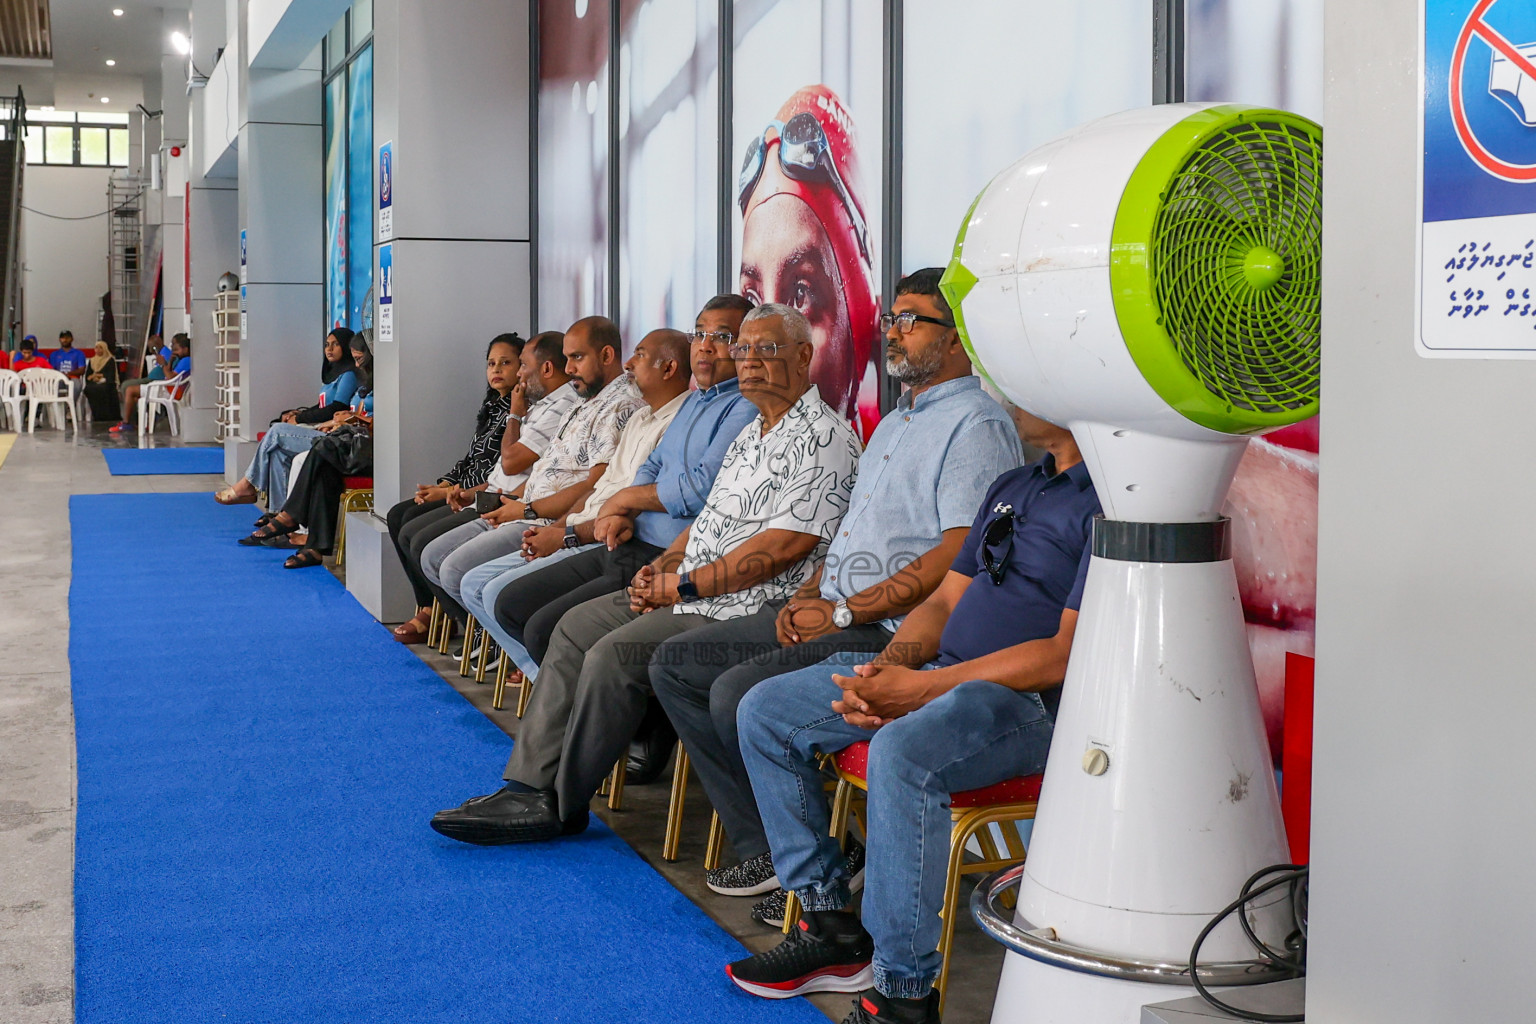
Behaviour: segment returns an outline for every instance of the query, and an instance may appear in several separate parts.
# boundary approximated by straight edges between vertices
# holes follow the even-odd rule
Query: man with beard
[[[781,922],[784,901],[737,740],[736,707],[746,693],[763,679],[817,664],[838,652],[876,653],[886,648],[906,612],[923,602],[945,577],[991,481],[1022,463],[1018,434],[1003,409],[982,391],[938,285],[942,271],[931,267],[900,280],[890,312],[879,318],[886,337],[887,371],[908,390],[874,431],[859,466],[849,508],[830,545],[824,565],[786,602],[775,602],[750,615],[703,626],[661,643],[650,662],[650,680],[687,750],[741,862],[709,873],[708,887],[724,895],[768,895],[753,911],[765,923]]]

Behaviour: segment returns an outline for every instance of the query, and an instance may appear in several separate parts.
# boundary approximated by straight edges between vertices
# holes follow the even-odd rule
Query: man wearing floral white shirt
[[[798,310],[768,303],[748,314],[732,352],[743,394],[760,412],[729,448],[702,512],[668,549],[637,573],[627,593],[604,596],[574,607],[562,617],[547,652],[500,791],[435,815],[430,824],[440,833],[465,842],[486,845],[545,840],[585,829],[588,803],[642,721],[650,693],[648,660],[660,641],[710,622],[754,613],[767,601],[788,599],[815,571],[848,505],[860,448],[848,423],[821,400],[808,375],[813,353],[809,324]]]

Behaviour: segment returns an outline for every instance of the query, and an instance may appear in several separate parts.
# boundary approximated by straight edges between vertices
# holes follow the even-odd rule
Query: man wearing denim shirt
[[[922,602],[942,581],[992,480],[1021,464],[1019,436],[1002,407],[982,391],[938,284],[942,271],[931,267],[900,280],[885,327],[888,374],[908,386],[907,392],[874,431],[861,462],[849,510],[834,537],[823,569],[786,604],[777,603],[754,614],[691,630],[661,645],[650,663],[651,684],[685,746],[741,863],[708,873],[707,885],[718,893],[741,896],[769,895],[752,912],[764,923],[781,924],[784,901],[738,744],[735,709],[744,695],[765,678],[816,664],[844,650],[874,655],[886,647],[906,612]]]
[[[483,606],[493,614],[498,628],[519,645],[508,648],[520,670],[532,678],[545,653],[553,628],[567,610],[592,598],[623,590],[638,569],[664,551],[698,515],[732,440],[757,416],[757,409],[743,397],[728,350],[752,305],[737,295],[718,295],[708,301],[697,317],[690,354],[697,389],[690,394],[631,485],[605,502],[593,527],[597,546],[548,567],[512,575],[499,588],[496,581],[480,590]]]
[[[728,975],[743,990],[774,999],[812,991],[860,992],[850,1019],[861,1024],[937,1024],[940,919],[950,846],[949,795],[1043,771],[1089,563],[1092,522],[1099,512],[1097,496],[1071,432],[1016,409],[1015,419],[1024,442],[1049,452],[1043,460],[1002,475],[989,489],[952,567],[931,597],[908,615],[889,646],[872,660],[855,652],[836,655],[821,664],[768,679],[742,699],[738,721],[742,750],[780,879],[806,909],[798,928],[775,948],[727,966]],[[820,757],[868,741],[867,864],[861,920],[849,911],[851,875],[836,838],[829,837],[826,801],[805,796],[822,792]]]

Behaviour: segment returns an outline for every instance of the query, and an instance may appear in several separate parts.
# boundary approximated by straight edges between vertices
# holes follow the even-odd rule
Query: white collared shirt
[[[531,405],[523,421],[518,442],[537,455],[542,455],[558,431],[564,420],[581,401],[573,382],[568,381]],[[499,458],[487,480],[489,489],[503,493],[513,493],[528,479],[528,471],[513,475],[503,472]]]
[[[680,409],[689,393],[685,391],[654,412],[647,404],[633,414],[621,433],[619,443],[612,459],[582,509],[566,516],[566,523],[572,526],[595,519],[603,504],[621,489],[630,486]]]

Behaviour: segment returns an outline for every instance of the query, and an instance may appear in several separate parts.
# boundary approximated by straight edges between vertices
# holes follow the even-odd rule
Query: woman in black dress
[[[121,418],[118,385],[118,370],[115,358],[105,342],[99,340],[95,345],[94,355],[89,358],[84,393],[90,407],[92,419],[97,422],[117,423]]]

